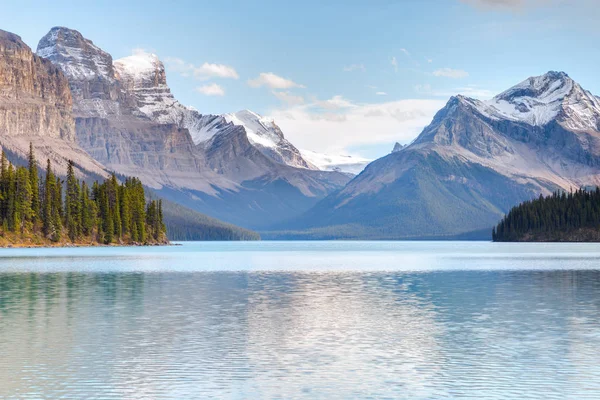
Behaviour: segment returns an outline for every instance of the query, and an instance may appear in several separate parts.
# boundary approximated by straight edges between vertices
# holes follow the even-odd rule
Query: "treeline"
[[[570,193],[558,192],[546,197],[540,195],[538,199],[525,202],[513,208],[492,231],[493,241],[505,242],[510,241],[575,241],[596,240],[600,239],[600,188],[590,191],[582,189]]]
[[[166,242],[166,228],[163,220],[162,201],[154,200],[147,203],[141,180],[134,178],[127,178],[123,183],[119,183],[114,175],[103,182],[94,182],[91,188],[86,182],[77,179],[74,172],[74,163],[69,160],[66,181],[61,180],[53,171],[50,160],[48,160],[44,177],[39,177],[36,159],[32,145],[30,145],[27,167],[16,167],[9,163],[3,151],[0,161],[0,221],[2,221],[2,235],[13,234],[40,236],[53,242],[68,241],[75,243],[93,242],[107,244],[116,243],[131,244],[136,243],[145,244]]]
[[[167,228],[169,239],[179,241],[237,241],[260,240],[260,235],[256,232],[226,223],[172,202],[165,201],[163,205],[164,220]]]

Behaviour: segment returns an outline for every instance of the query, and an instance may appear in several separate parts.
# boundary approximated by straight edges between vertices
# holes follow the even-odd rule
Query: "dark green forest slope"
[[[590,191],[582,189],[570,193],[558,192],[546,197],[541,196],[536,200],[524,202],[510,210],[510,211],[493,230],[493,240],[500,242],[522,241],[561,242],[571,242],[600,241],[600,188]]]

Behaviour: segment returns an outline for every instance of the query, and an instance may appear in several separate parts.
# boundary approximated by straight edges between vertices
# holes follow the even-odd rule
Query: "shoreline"
[[[0,249],[18,249],[29,248],[33,249],[52,248],[80,248],[103,247],[107,248],[116,247],[150,247],[173,246],[181,246],[181,244],[175,244],[170,242],[168,243],[162,243],[140,244],[123,244],[113,243],[109,244],[93,243],[68,243],[46,244],[27,244],[21,243],[0,245]]]

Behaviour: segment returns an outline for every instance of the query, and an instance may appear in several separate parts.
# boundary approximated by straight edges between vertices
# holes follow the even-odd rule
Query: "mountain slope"
[[[340,232],[336,237],[389,239],[407,238],[448,237],[491,228],[509,208],[522,201],[560,189],[600,184],[600,135],[598,123],[600,112],[597,99],[582,88],[564,73],[550,72],[542,76],[530,78],[487,102],[483,102],[461,96],[453,97],[412,144],[372,163],[343,189],[329,196],[287,227],[308,232],[314,237],[330,237]]]
[[[328,171],[334,171],[348,173],[355,175],[360,173],[372,160],[359,157],[345,155],[331,154],[325,154],[307,150],[300,150],[303,157],[308,162],[316,166],[318,169]]]
[[[92,158],[75,143],[75,126],[72,116],[72,98],[68,83],[62,73],[50,62],[33,54],[31,50],[17,35],[0,30],[0,146],[15,158],[26,158],[30,142],[34,146],[40,166],[44,168],[46,159],[50,159],[57,173],[63,176],[66,172],[67,162],[71,158],[76,164],[76,173],[80,177],[90,174],[102,177],[109,176],[103,166]]]
[[[253,113],[239,113],[222,116],[204,115],[179,103],[172,94],[167,84],[164,66],[155,55],[140,52],[113,62],[111,56],[76,31],[62,27],[53,28],[39,43],[38,50],[61,69],[66,76],[74,96],[77,143],[108,168],[122,174],[136,176],[162,196],[208,215],[251,228],[277,222],[300,214],[331,192],[340,188],[350,179],[347,175],[335,172],[317,171],[302,158],[300,152],[284,138],[280,129]]]

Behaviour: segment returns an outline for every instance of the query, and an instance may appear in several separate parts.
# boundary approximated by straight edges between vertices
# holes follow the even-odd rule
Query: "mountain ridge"
[[[567,74],[552,72],[523,81],[486,103],[463,96],[453,96],[411,144],[370,164],[342,189],[330,195],[286,227],[281,225],[273,228],[312,233],[312,237],[325,237],[329,231],[341,230],[340,237],[389,239],[450,236],[490,228],[516,203],[561,189],[600,184],[600,133],[597,129],[596,116],[600,114],[597,99],[569,78]],[[512,101],[515,112],[507,115],[505,109],[499,110],[496,105],[501,101]],[[531,99],[532,88],[538,90],[539,101]]]
[[[156,55],[142,52],[113,61],[109,53],[96,46],[77,31],[55,26],[40,42],[39,49],[67,75],[76,105],[76,141],[97,160],[111,169],[123,174],[138,176],[147,185],[158,191],[167,192],[173,201],[183,203],[211,216],[251,228],[258,222],[256,214],[272,223],[304,211],[329,193],[340,188],[349,180],[350,176],[334,171],[314,171],[276,125],[255,114],[250,118],[233,118],[234,114],[223,116],[204,115],[178,102],[168,87],[165,67]],[[237,204],[237,214],[231,210],[231,200]]]

